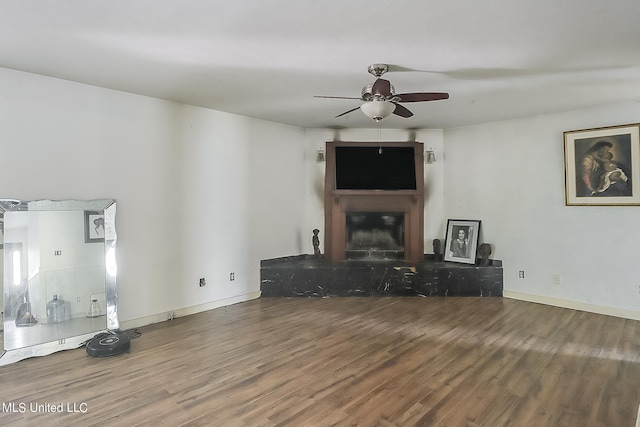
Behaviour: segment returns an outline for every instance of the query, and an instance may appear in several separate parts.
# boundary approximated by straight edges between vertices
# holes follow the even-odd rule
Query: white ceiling
[[[450,92],[450,100],[405,104],[416,116],[406,119],[394,116],[380,122],[386,128],[446,128],[622,102],[640,101],[640,0],[261,0],[32,0],[28,1],[0,0],[0,66],[219,110],[302,127],[377,127],[358,110],[339,118],[333,117],[359,105],[359,101],[313,98],[318,95],[359,97],[361,88],[375,79],[366,70],[371,63],[391,64],[391,71],[385,75],[398,92]]]

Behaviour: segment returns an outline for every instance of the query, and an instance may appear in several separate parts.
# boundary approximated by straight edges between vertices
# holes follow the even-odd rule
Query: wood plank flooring
[[[210,426],[423,426],[634,426],[640,400],[640,322],[500,298],[263,298],[142,328],[127,354],[104,358],[90,358],[82,348],[0,367],[0,425],[87,426],[91,425]],[[62,414],[42,409],[63,403]]]

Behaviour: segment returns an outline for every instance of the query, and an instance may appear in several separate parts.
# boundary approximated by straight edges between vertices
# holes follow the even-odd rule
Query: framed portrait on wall
[[[640,205],[640,191],[638,187],[640,183],[640,124],[624,125],[564,132],[565,172],[565,200],[567,205],[590,206]]]
[[[480,226],[481,220],[458,220],[448,219],[447,224],[444,252],[444,261],[458,262],[460,263],[475,264],[476,260]]]
[[[104,242],[105,234],[104,220],[104,216],[103,212],[93,211],[84,211],[84,223],[85,239],[85,243],[91,243]]]

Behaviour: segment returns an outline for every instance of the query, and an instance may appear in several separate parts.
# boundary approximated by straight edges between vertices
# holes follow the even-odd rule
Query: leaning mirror
[[[117,270],[115,251],[117,238],[115,226],[116,204],[112,199],[81,201],[76,200],[54,201],[47,200],[27,201],[0,198],[0,267],[2,271],[3,287],[1,305],[3,314],[2,331],[3,351],[0,361],[3,365],[30,357],[47,355],[57,351],[79,347],[98,333],[118,329],[116,280]]]

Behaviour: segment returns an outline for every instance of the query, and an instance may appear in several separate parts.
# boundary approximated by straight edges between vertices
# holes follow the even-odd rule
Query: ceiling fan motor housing
[[[376,98],[381,99],[383,98],[380,94],[376,95],[373,94],[373,83],[367,85],[362,88],[361,95],[361,99],[365,101],[369,101],[374,99]],[[385,100],[391,100],[395,95],[396,94],[395,89],[392,84],[391,86],[390,84],[390,96],[384,99]]]

